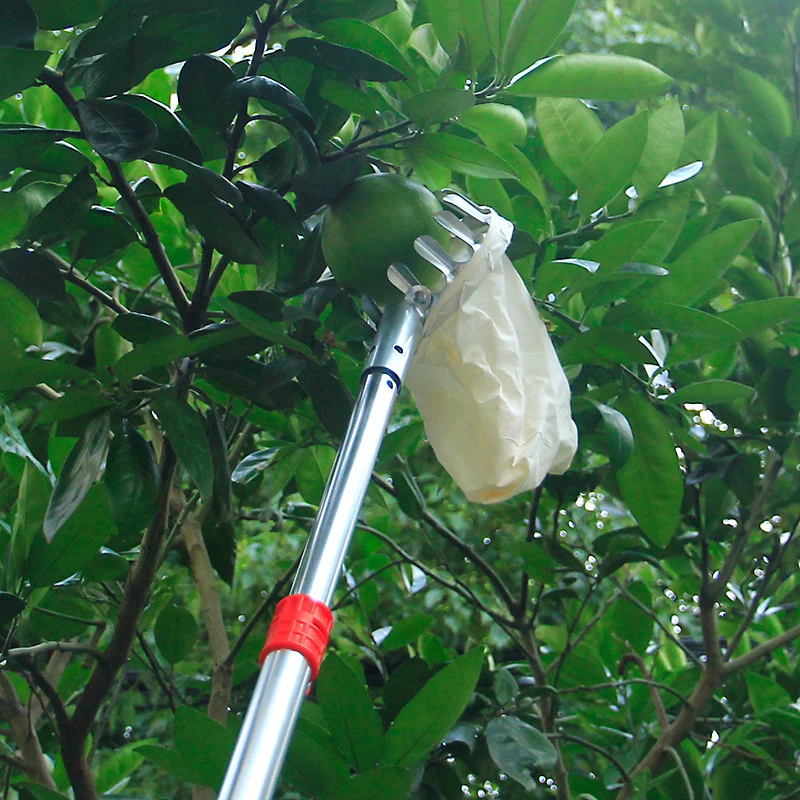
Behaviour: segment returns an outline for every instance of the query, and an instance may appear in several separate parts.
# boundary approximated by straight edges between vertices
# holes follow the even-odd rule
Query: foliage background
[[[296,732],[281,791],[285,798],[521,797],[788,798],[798,795],[797,523],[800,303],[793,265],[800,234],[797,119],[800,114],[799,10],[790,0],[575,2],[571,0],[303,0],[192,0],[6,0],[0,8],[0,410],[3,669],[0,673],[2,792],[6,798],[214,797],[249,698],[267,620],[291,579],[352,401],[371,330],[359,302],[323,280],[319,213],[353,178],[372,169],[400,170],[436,189],[454,187],[516,222],[512,257],[546,320],[571,381],[581,446],[571,469],[530,495],[488,508],[469,505],[436,463],[411,400],[402,397],[381,455],[337,598],[334,646]]]

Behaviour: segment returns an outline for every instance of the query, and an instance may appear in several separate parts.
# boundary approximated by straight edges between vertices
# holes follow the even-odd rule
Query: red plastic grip
[[[304,655],[311,669],[311,681],[316,678],[326,649],[333,624],[333,616],[331,611],[326,605],[303,594],[294,594],[286,597],[278,603],[259,661],[262,665],[268,653],[280,650],[294,650]]]

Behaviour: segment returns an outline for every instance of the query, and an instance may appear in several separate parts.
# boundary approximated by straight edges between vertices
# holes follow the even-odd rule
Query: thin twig
[[[54,652],[68,652],[88,654],[103,664],[107,663],[105,655],[95,648],[83,644],[70,642],[43,642],[34,646],[11,648],[5,653],[5,656],[12,659],[26,659],[35,657],[41,655],[48,655]]]
[[[632,789],[633,785],[630,775],[618,760],[609,752],[605,749],[585,739],[569,734],[561,732],[547,734],[548,738],[555,738],[573,742],[593,751],[601,755],[614,765],[620,774],[624,783]]]

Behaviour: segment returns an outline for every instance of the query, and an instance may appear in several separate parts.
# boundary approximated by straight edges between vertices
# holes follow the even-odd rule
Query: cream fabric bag
[[[570,388],[545,327],[520,276],[505,254],[514,228],[511,223],[494,213],[481,247],[444,292],[426,320],[423,338],[405,381],[419,409],[427,435],[436,456],[470,501],[487,504],[499,502],[539,485],[548,473],[560,474],[568,469],[577,447],[577,431],[570,413]]]

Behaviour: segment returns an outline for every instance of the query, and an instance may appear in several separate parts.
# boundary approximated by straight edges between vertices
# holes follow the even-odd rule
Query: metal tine
[[[463,221],[450,211],[441,211],[436,214],[434,218],[438,224],[465,244],[474,252],[477,243],[472,231]]]
[[[461,212],[482,225],[488,224],[491,220],[491,211],[488,207],[476,205],[466,198],[456,193],[451,192],[443,196],[442,202]]]
[[[387,277],[390,282],[405,295],[410,288],[420,285],[420,282],[409,268],[401,262],[393,262],[387,269]]]
[[[448,284],[452,282],[456,275],[461,270],[461,265],[454,261],[443,247],[433,236],[427,235],[417,237],[414,241],[414,247],[417,253],[442,272]]]

